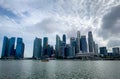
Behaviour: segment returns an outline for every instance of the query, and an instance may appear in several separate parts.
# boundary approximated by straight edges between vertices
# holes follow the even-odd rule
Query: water
[[[120,61],[89,61],[71,60],[52,60],[48,62],[42,62],[38,60],[0,60],[0,79],[120,79]]]

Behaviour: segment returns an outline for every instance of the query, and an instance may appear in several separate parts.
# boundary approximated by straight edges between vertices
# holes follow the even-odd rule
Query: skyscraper
[[[33,58],[38,59],[42,58],[41,57],[42,51],[42,39],[38,38],[35,38],[34,42],[33,53]]]
[[[88,33],[88,40],[89,52],[92,53],[94,52],[94,45],[92,33],[90,30]]]
[[[104,56],[108,55],[107,54],[107,50],[106,47],[100,47],[100,54]]]
[[[72,50],[73,55],[75,55],[76,51],[76,41],[75,37],[71,37],[70,39],[70,43]]]
[[[47,52],[48,41],[48,37],[44,37],[43,40],[43,55],[48,55]]]
[[[56,57],[58,57],[60,53],[60,38],[57,34],[56,37],[56,47],[55,45],[56,51]]]
[[[4,36],[3,44],[2,49],[1,59],[2,58],[6,58],[8,54],[9,41],[8,37]]]
[[[9,44],[8,51],[8,55],[6,56],[11,57],[13,58],[15,55],[15,47],[14,49],[15,45],[15,37],[13,37],[9,39]]]
[[[17,38],[17,42],[16,49],[15,57],[18,59],[24,58],[24,50],[25,44],[24,46],[23,39],[21,38]]]
[[[77,53],[81,52],[80,51],[80,31],[77,31],[77,40],[76,38],[77,42]]]
[[[82,53],[87,53],[87,47],[86,36],[81,36],[80,42],[81,46],[80,44],[81,48]]]
[[[63,41],[66,45],[66,36],[67,35],[63,34]]]
[[[98,53],[98,44],[95,44],[95,51],[94,51],[97,55]]]
[[[120,51],[119,48],[120,47],[116,47],[112,48],[112,49],[114,56],[119,56]]]

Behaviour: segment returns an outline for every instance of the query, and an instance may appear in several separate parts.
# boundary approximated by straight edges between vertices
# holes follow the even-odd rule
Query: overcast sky
[[[98,46],[106,46],[109,48],[113,47],[120,46],[120,0],[0,0],[0,51],[2,50],[3,38],[4,36],[13,37],[22,37],[25,44],[25,56],[28,57],[32,56],[33,50],[33,42],[36,36],[37,37],[42,38],[46,36],[49,38],[49,44],[54,45],[55,43],[56,34],[60,35],[61,37],[64,32],[67,36],[68,41],[67,41],[69,44],[69,38],[74,36],[75,38],[76,34],[76,33],[79,29],[81,31],[81,35],[87,35],[88,31],[92,31],[93,33],[94,40],[100,45]]]

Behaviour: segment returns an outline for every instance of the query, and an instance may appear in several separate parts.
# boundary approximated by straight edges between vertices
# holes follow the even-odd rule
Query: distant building
[[[24,58],[24,52],[25,46],[23,42],[23,39],[21,38],[17,38],[17,42],[16,49],[15,58],[19,59]]]
[[[43,55],[48,55],[47,51],[48,41],[48,37],[44,37],[43,40]]]
[[[6,58],[8,55],[9,41],[9,38],[5,36],[4,37],[2,49],[1,58]]]
[[[71,45],[69,44],[67,44],[66,47],[66,56],[67,58],[71,58],[75,57],[75,53],[73,53],[73,49]]]
[[[77,40],[76,38],[77,46],[77,53],[81,52],[80,51],[80,31],[77,31]]]
[[[58,57],[60,53],[60,44],[61,46],[60,38],[57,34],[56,37],[56,46],[55,44],[56,54],[55,53],[56,57]]]
[[[66,45],[66,36],[67,35],[63,34],[63,41]]]
[[[88,33],[88,42],[89,52],[92,53],[94,52],[94,45],[92,33],[90,30]]]
[[[94,46],[95,50],[94,51],[97,55],[98,53],[98,44],[95,44],[95,48]]]
[[[70,43],[72,50],[73,54],[77,53],[76,52],[76,46],[77,46],[75,37],[71,37],[70,39]]]
[[[81,36],[80,42],[81,46],[80,44],[81,48],[82,53],[87,53],[87,45],[86,36]]]
[[[106,47],[100,47],[100,54],[104,56],[108,55],[107,54],[107,50]]]
[[[114,47],[116,48],[112,48],[112,49],[114,56],[119,56],[120,51],[119,48],[120,47]]]

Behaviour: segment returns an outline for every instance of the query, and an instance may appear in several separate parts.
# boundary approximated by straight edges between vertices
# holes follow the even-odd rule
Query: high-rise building
[[[33,53],[33,58],[38,59],[40,59],[42,54],[42,39],[38,38],[35,38],[34,42]]]
[[[81,48],[82,53],[87,53],[87,45],[86,36],[81,36],[80,42],[81,46],[80,44]]]
[[[88,33],[88,40],[89,52],[92,53],[94,52],[94,45],[92,33],[90,30]]]
[[[112,49],[114,56],[119,56],[120,52],[119,47],[114,47],[116,48],[112,48]]]
[[[8,54],[9,41],[8,37],[4,36],[3,44],[2,49],[1,59],[2,58],[6,58]]]
[[[43,55],[48,55],[47,52],[48,41],[48,37],[44,37],[43,40]]]
[[[71,45],[69,44],[67,44],[66,47],[66,56],[67,58],[71,58],[75,57],[75,53],[73,53],[73,49]]]
[[[77,31],[77,40],[76,38],[77,42],[77,53],[81,52],[80,51],[80,31]]]
[[[15,58],[19,59],[24,58],[24,50],[25,46],[23,42],[23,39],[21,38],[17,38],[17,43],[16,47]]]
[[[100,47],[100,54],[104,56],[108,55],[107,54],[107,50],[106,47]]]
[[[63,41],[66,45],[66,36],[67,35],[63,34]]]
[[[98,44],[95,44],[95,51],[94,51],[97,55],[98,53]]]
[[[61,46],[60,42],[60,38],[57,34],[56,37],[56,46],[55,44],[56,54],[55,53],[56,57],[58,57],[60,53],[60,44]]]
[[[15,47],[14,49],[15,45],[15,37],[13,37],[9,39],[9,44],[8,51],[8,55],[7,56],[11,58],[11,57],[14,58],[15,54]]]
[[[76,52],[76,48],[77,44],[76,46],[76,41],[75,37],[71,37],[70,40],[70,44],[72,49],[72,53],[75,54]]]

